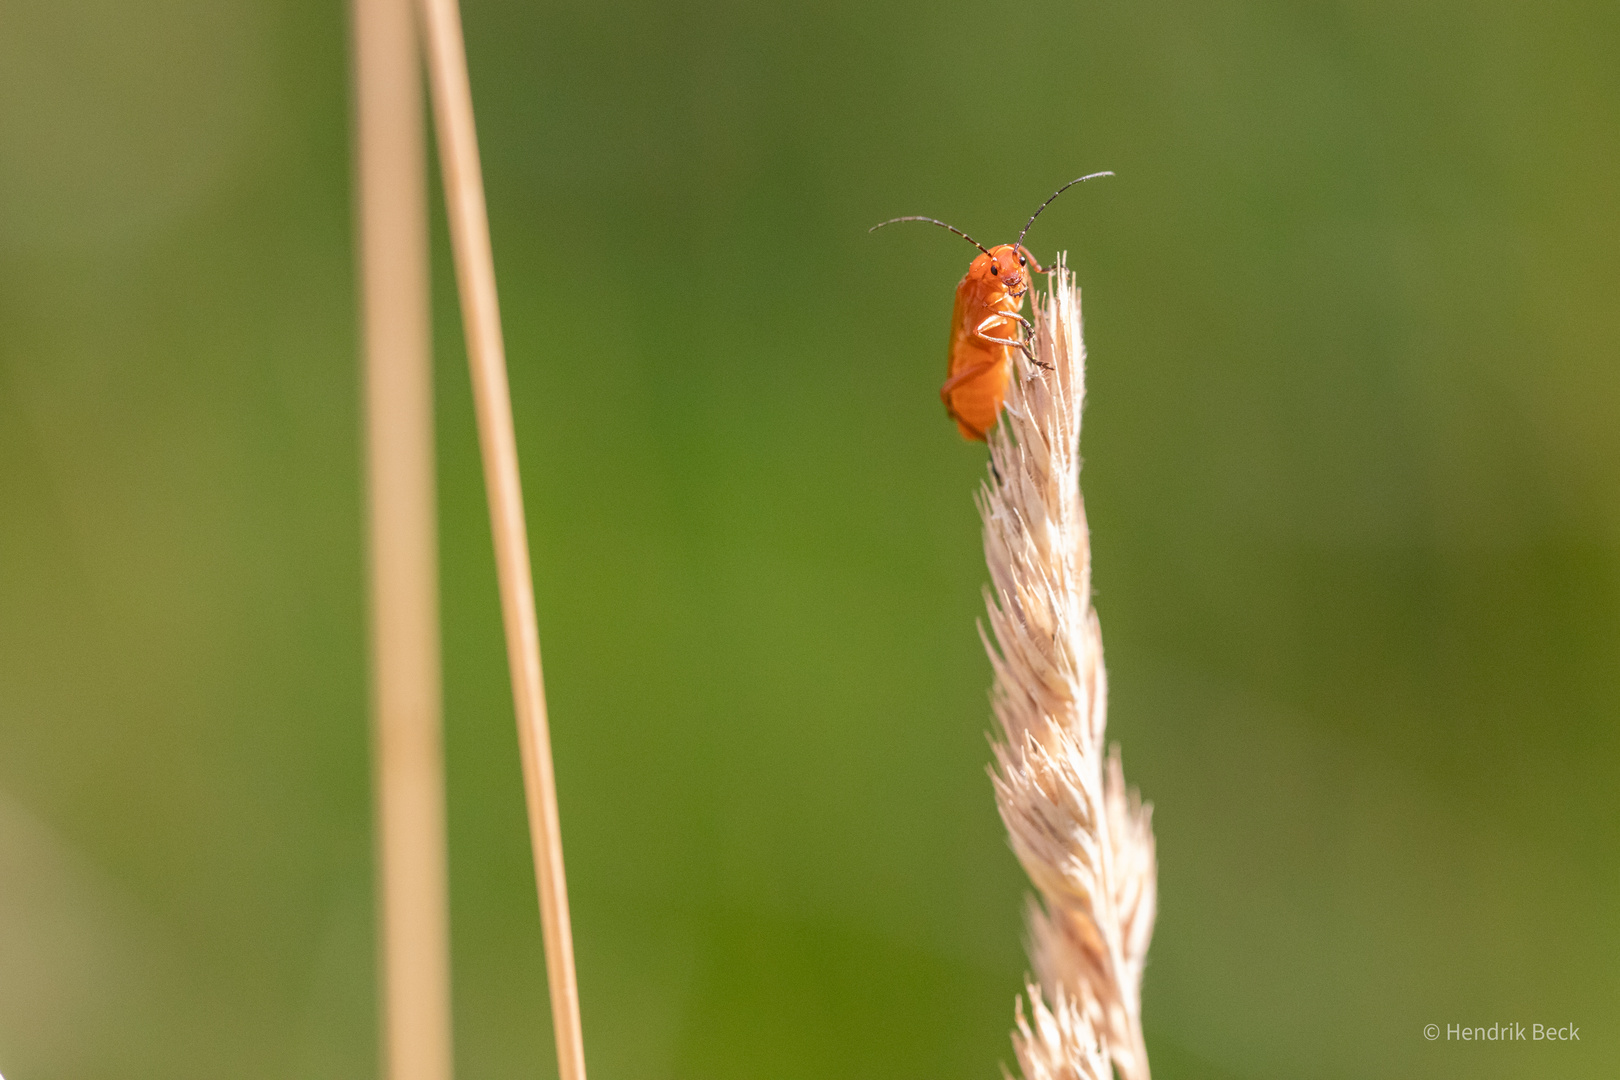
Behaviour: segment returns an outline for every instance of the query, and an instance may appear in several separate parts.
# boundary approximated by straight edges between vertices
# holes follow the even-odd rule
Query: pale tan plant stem
[[[1012,844],[1040,896],[1029,908],[1031,960],[1039,982],[1028,987],[1029,1014],[1018,1008],[1013,1047],[1026,1080],[1150,1080],[1140,1014],[1141,982],[1156,909],[1156,858],[1149,807],[1125,783],[1119,756],[1105,747],[1107,690],[1100,625],[1092,601],[1089,535],[1080,487],[1079,439],[1085,372],[1079,293],[1060,255],[1049,278],[1050,290],[1034,303],[1035,347],[1043,366],[1020,366],[1010,385],[1004,415],[990,439],[992,471],[978,498],[991,585],[986,601],[991,634],[985,643],[995,674],[993,701],[1001,737],[994,743],[996,800]]]
[[[354,0],[355,157],[364,362],[375,803],[383,1074],[393,1080],[449,1080],[453,1072],[439,642],[425,148],[419,58],[411,0]]]
[[[585,1062],[553,766],[547,721],[529,555],[516,448],[485,201],[461,22],[456,0],[421,0],[434,114],[486,482],[542,920],[551,1007],[561,1080],[585,1080]]]

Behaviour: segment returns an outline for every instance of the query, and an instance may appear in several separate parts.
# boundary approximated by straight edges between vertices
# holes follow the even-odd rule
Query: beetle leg
[[[1049,273],[1052,268],[1043,268],[1033,254],[1020,243],[1018,250],[1028,259],[1029,263],[1036,273],[1044,274]]]
[[[946,400],[948,406],[948,397],[956,388],[989,370],[994,366],[994,361],[985,361],[966,368],[949,376],[941,388],[941,397]]]
[[[999,320],[1012,319],[1023,322],[1022,317],[1015,313],[996,312],[982,320],[975,328],[974,334],[982,340],[990,343],[1018,347],[1023,347],[1024,342],[1014,339],[993,337],[986,333],[986,329],[993,323]]]
[[[992,344],[1018,348],[1029,355],[1027,344],[1022,339],[1012,338],[1003,338],[991,336],[980,331],[977,335],[980,340]]]
[[[1045,370],[1053,370],[1051,366],[1040,361],[1035,355],[1028,342],[1020,339],[999,338],[980,333],[980,339],[987,342],[1017,348],[1022,352],[1032,365]]]
[[[1016,313],[1012,313],[1003,317],[1015,319],[1022,325],[1028,336],[1029,340],[1033,340],[1035,333],[1035,329],[1030,321],[1025,318],[1020,314]]]
[[[993,337],[985,332],[985,328],[992,322],[998,319],[1013,319],[1020,323],[1033,337],[1034,327],[1018,313],[999,312],[984,319],[975,329],[975,335],[985,342],[1019,348],[1032,364],[1045,370],[1053,370],[1051,366],[1040,361],[1035,355],[1029,343],[1022,339],[1013,339]]]
[[[1036,367],[1048,371],[1055,370],[1052,366],[1041,361],[1034,353],[1032,345],[1036,335],[1034,326],[1022,316],[1016,314],[1011,317],[1017,319],[1024,329],[1027,335],[1023,349],[1026,356]]]

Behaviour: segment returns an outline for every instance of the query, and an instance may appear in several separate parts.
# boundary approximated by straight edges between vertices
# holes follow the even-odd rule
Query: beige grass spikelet
[[[1106,1080],[1116,1069],[1122,1080],[1150,1080],[1140,1021],[1140,988],[1156,910],[1156,863],[1149,808],[1126,786],[1118,751],[1105,751],[1107,688],[1098,618],[1091,605],[1089,535],[1079,485],[1079,438],[1084,389],[1084,350],[1078,289],[1061,256],[1050,276],[1050,293],[1034,299],[1035,348],[1047,371],[1019,361],[1002,420],[990,440],[992,475],[977,494],[991,584],[985,592],[990,633],[984,642],[994,670],[993,705],[998,724],[992,780],[1012,847],[1039,894],[1028,913],[1029,951],[1039,985],[1029,986],[1030,1019],[1019,1002],[1013,1045],[1025,1080]]]
[[[1047,1008],[1040,988],[1032,985],[1027,990],[1034,1021],[1026,1019],[1022,997],[1016,1003],[1016,1027],[1012,1037],[1016,1057],[1025,1080],[1112,1080],[1107,1056],[1098,1041],[1095,1030],[1080,1008],[1060,990],[1053,1008]]]

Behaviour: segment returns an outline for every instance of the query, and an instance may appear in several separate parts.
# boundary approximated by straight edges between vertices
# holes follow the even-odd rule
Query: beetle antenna
[[[1061,194],[1074,185],[1090,179],[1116,175],[1110,171],[1104,171],[1079,177],[1063,185],[1039,207],[1026,224],[1018,239],[1018,243],[1022,244],[1024,237],[1041,212]]]
[[[888,225],[900,222],[915,221],[931,223],[944,228],[967,240],[987,255],[991,254],[983,245],[964,232],[942,221],[928,217],[916,216],[905,216],[882,222],[869,229],[869,233]]]

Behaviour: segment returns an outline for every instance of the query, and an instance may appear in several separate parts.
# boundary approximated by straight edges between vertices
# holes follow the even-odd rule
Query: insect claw
[[[1038,358],[1028,342],[1020,341],[1019,346],[1028,361],[1036,367],[1048,371],[1056,370],[1053,366],[1045,363]]]

